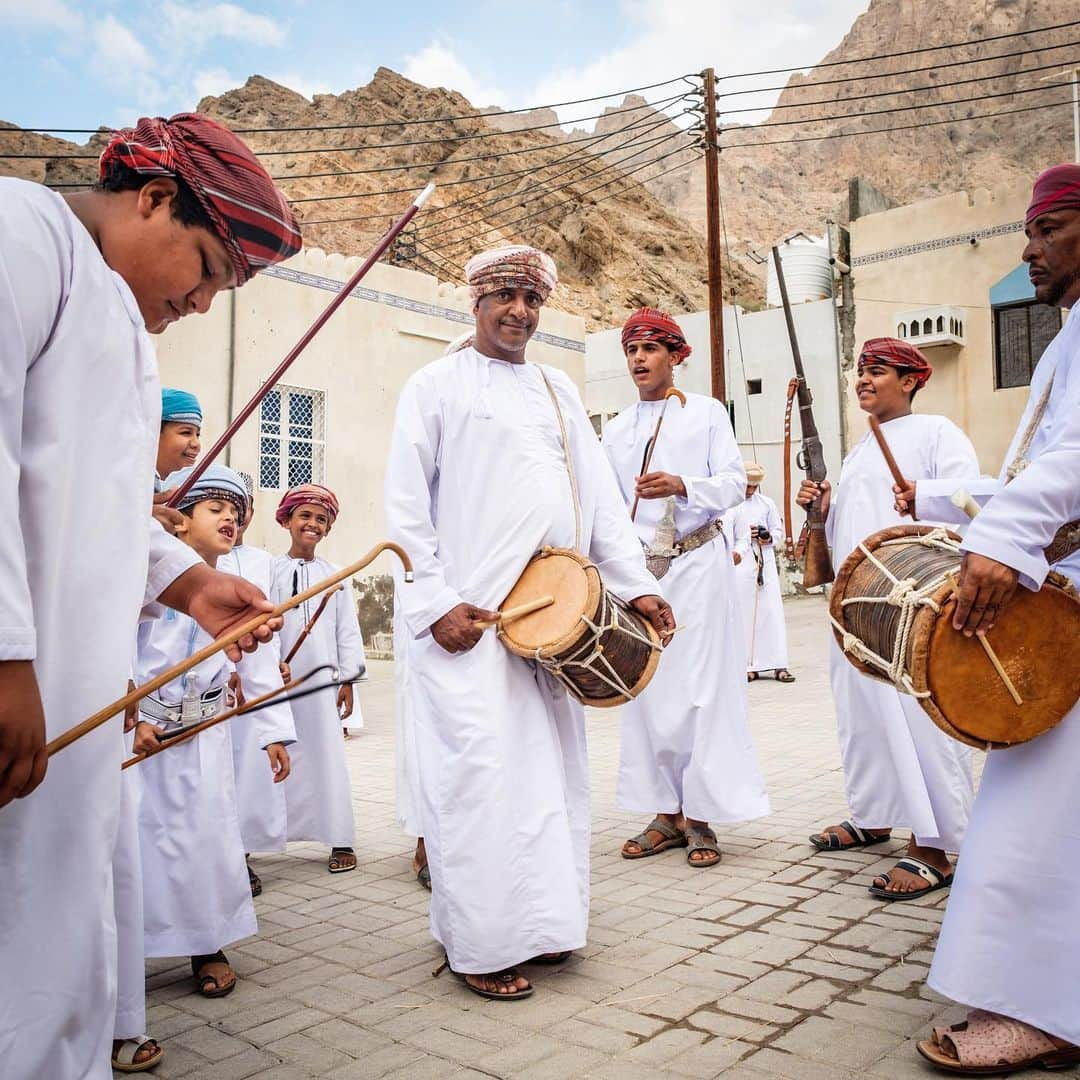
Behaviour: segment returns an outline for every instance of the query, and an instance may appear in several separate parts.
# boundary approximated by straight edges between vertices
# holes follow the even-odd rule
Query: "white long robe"
[[[395,568],[395,610],[393,627],[394,667],[395,765],[395,797],[397,822],[402,831],[414,838],[422,836],[420,782],[416,739],[415,712],[422,704],[412,691],[407,660],[410,636],[404,619],[398,611],[400,591],[404,586],[402,572]]]
[[[297,741],[291,749],[293,772],[284,784],[287,813],[287,838],[291,841],[318,841],[334,847],[352,847],[354,838],[352,795],[342,735],[342,723],[337,708],[337,687],[291,702]],[[351,582],[345,582],[345,588],[335,593],[289,666],[297,677],[321,665],[332,665],[345,680],[365,671],[365,659]],[[319,556],[309,562],[280,555],[274,562],[273,598],[278,604],[337,572],[339,568]],[[282,653],[287,655],[322,599],[318,597],[287,613],[280,637]],[[354,683],[354,717],[360,713],[357,689]],[[328,671],[314,677],[319,682],[326,682],[332,673]]]
[[[3,178],[0,182],[0,515],[0,660],[32,660],[45,712],[47,737],[54,738],[124,692],[139,610],[197,560],[195,554],[168,536],[148,517],[161,409],[156,359],[132,293],[108,267],[84,227],[58,196],[35,184]],[[118,717],[52,757],[44,783],[30,796],[0,809],[0,970],[8,974],[0,991],[0,1063],[9,1080],[103,1080],[111,1075],[109,1062],[115,1013],[117,956],[112,865],[118,826],[123,725]]]
[[[735,585],[731,549],[725,532],[709,543],[673,559],[660,585],[684,628],[672,640],[651,683],[639,697],[623,706],[617,796],[621,808],[637,812],[685,813],[688,818],[716,822],[744,821],[769,814],[769,803],[748,728],[743,628],[733,598]],[[675,528],[680,537],[692,532],[743,501],[746,479],[728,415],[720,403],[703,395],[687,394],[685,408],[668,407],[649,469],[681,476],[688,495],[675,499]],[[605,425],[603,446],[628,506],[634,500],[634,480],[640,471],[647,441],[652,437],[663,401],[638,401]],[[651,544],[668,500],[642,500],[638,504],[634,527],[641,544]]]
[[[1080,1045],[1080,786],[1076,779],[1080,756],[1080,702],[1054,729],[1025,744],[989,753],[928,982],[937,992],[962,1003],[1019,1019]],[[1046,350],[1034,372],[1028,405],[1004,463],[1011,463],[1034,407],[1052,374],[1055,378],[1048,406],[1028,454],[1029,466],[989,501],[965,534],[964,548],[1014,567],[1024,587],[1038,589],[1047,571],[1043,550],[1060,524],[1080,518],[1080,307],[1073,307],[1061,332]],[[944,484],[917,487],[917,512],[947,515],[951,510]],[[1080,587],[1079,551],[1053,566]],[[1075,641],[1069,661],[1078,663]]]
[[[908,827],[920,844],[957,852],[966,829],[973,792],[970,748],[946,736],[911,697],[862,674],[845,658],[833,639],[831,643],[830,668],[848,802],[855,823],[864,828]],[[833,497],[826,530],[836,569],[863,539],[880,529],[909,522],[894,511],[893,479],[872,435],[868,431],[846,456]],[[975,451],[965,434],[944,416],[913,414],[883,423],[882,429],[904,477],[919,482],[927,478],[955,478],[958,484],[979,477]]]
[[[589,793],[583,710],[547,674],[507,650],[488,632],[471,651],[452,655],[431,637],[430,625],[462,601],[492,610],[502,602],[535,552],[545,544],[572,548],[575,538],[574,513],[554,410],[537,366],[491,360],[470,348],[433,362],[411,377],[399,399],[385,484],[387,517],[392,537],[407,549],[416,567],[416,581],[399,589],[397,618],[405,624],[409,684],[421,703],[410,718],[415,730],[422,826],[432,875],[431,929],[457,972],[496,971],[543,952],[579,948],[585,943],[588,912]],[[562,408],[579,486],[583,550],[596,562],[607,588],[626,600],[657,592],[615,483],[573,384],[563,372],[545,367]]]
[[[270,728],[286,735],[288,745],[296,741],[290,704],[283,702],[246,716],[239,716],[230,721],[237,801],[242,839],[246,852],[276,852],[285,850],[287,821],[285,789],[291,778],[276,784],[260,737]],[[279,663],[281,659],[280,639],[276,634],[271,642],[245,657],[242,666],[241,684],[245,698],[249,701],[280,686]],[[218,560],[217,569],[242,577],[256,585],[269,597],[272,590],[273,555],[259,548],[243,543]]]
[[[118,1039],[136,1038],[146,1032],[145,959],[143,933],[142,869],[139,846],[137,781],[129,769],[121,776],[121,798],[119,824],[113,862],[114,904],[118,952],[116,1012],[113,1036]],[[132,738],[129,734],[125,739],[126,756],[130,756]]]
[[[139,837],[143,877],[144,937],[146,956],[179,956],[211,953],[257,931],[245,862],[237,807],[230,728],[227,720],[133,768],[138,785]],[[163,617],[139,627],[135,681],[141,684],[203,648],[212,639],[188,616],[169,611]],[[186,688],[200,695],[227,682],[232,666],[219,652],[154,692],[157,700],[178,706]],[[276,710],[264,710],[251,714],[259,729],[258,745],[291,740],[291,723]],[[242,680],[249,660],[257,658],[258,651],[237,664]],[[262,754],[264,767],[270,772],[269,761]]]
[[[749,534],[750,527],[757,526],[770,534],[772,541],[763,544],[748,536],[748,545],[741,562],[735,569],[735,578],[742,615],[747,652],[747,671],[760,672],[786,668],[788,664],[787,640],[779,575],[776,560],[776,543],[782,536],[783,524],[774,502],[758,490],[735,510]],[[758,568],[754,550],[760,553],[762,560],[762,585],[758,585]]]

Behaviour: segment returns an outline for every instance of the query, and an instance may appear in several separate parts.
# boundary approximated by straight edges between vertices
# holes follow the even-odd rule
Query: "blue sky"
[[[478,0],[468,4],[414,0],[410,3],[252,0],[159,0],[153,3],[124,0],[0,0],[0,33],[5,43],[5,63],[0,66],[0,120],[40,127],[119,125],[146,113],[165,114],[193,108],[201,96],[239,85],[255,72],[305,93],[338,92],[365,84],[381,64],[424,84],[460,90],[477,106],[521,107],[606,93],[658,81],[713,64],[718,73],[811,64],[836,45],[869,0],[773,0],[752,6],[736,0],[553,0],[547,6]],[[575,108],[559,115],[566,122],[600,109]],[[768,105],[767,95],[750,102]]]

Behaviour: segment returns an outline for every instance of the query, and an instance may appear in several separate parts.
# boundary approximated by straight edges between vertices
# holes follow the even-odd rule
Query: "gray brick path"
[[[645,823],[618,810],[614,801],[619,716],[603,711],[588,717],[594,800],[590,944],[560,970],[530,969],[538,991],[528,1002],[504,1004],[479,1000],[451,976],[431,977],[441,953],[427,935],[427,894],[416,884],[409,866],[412,844],[395,828],[391,666],[377,663],[360,694],[366,728],[347,742],[359,836],[359,872],[330,876],[323,849],[295,844],[285,856],[255,857],[265,888],[257,903],[260,935],[228,950],[242,981],[230,997],[206,1001],[194,993],[186,959],[152,962],[148,968],[149,1028],[168,1050],[157,1078],[260,1080],[499,1077],[517,1080],[651,1080],[722,1077],[729,1080],[929,1077],[909,1040],[960,1013],[925,989],[925,979],[943,906],[942,895],[891,906],[875,901],[865,891],[873,874],[888,867],[906,838],[864,854],[817,855],[805,840],[812,829],[844,817],[845,809],[827,672],[824,604],[805,597],[786,604],[795,685],[760,681],[749,687],[754,734],[771,795],[773,814],[761,821],[717,829],[725,859],[717,869],[693,870],[680,850],[633,863],[619,858],[619,847]]]

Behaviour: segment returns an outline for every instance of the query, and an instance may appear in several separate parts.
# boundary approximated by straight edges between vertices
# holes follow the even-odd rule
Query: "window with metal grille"
[[[259,487],[266,489],[284,490],[301,484],[324,483],[325,432],[325,395],[323,391],[277,384],[260,403]]]
[[[993,310],[994,328],[995,386],[999,389],[1030,385],[1034,369],[1044,350],[1061,328],[1061,311],[1057,307],[1036,303],[1023,303],[996,307]]]

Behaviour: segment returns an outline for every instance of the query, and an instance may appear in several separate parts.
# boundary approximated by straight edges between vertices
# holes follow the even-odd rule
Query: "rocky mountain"
[[[395,260],[458,282],[470,253],[502,242],[529,241],[554,254],[564,280],[556,304],[585,316],[591,329],[615,324],[628,309],[646,302],[683,312],[704,307],[704,171],[692,139],[637,96],[607,110],[592,132],[561,130],[551,109],[511,114],[492,108],[478,112],[461,94],[420,86],[382,67],[367,86],[311,100],[257,75],[235,90],[200,101],[196,107],[241,132],[294,202],[308,243],[354,255],[365,253],[418,188],[430,180],[440,184],[434,197],[395,250]],[[1039,81],[1080,60],[1079,28],[1032,34],[1039,28],[1080,19],[1080,0],[872,0],[840,44],[809,73],[790,76],[768,118],[754,125],[739,125],[737,109],[761,99],[730,94],[720,99],[721,191],[731,258],[724,291],[746,303],[760,302],[763,276],[747,255],[796,230],[821,233],[826,218],[844,221],[848,178],[860,176],[897,203],[964,188],[1027,180],[1041,167],[1071,157],[1072,129],[1069,105],[1024,112],[1030,105],[1068,101],[1070,90]],[[83,148],[41,134],[2,135],[8,151],[43,156],[0,160],[0,171],[62,186],[92,180],[94,161],[48,159],[49,154],[96,154],[106,135],[96,134]],[[1019,33],[1025,36],[874,60],[864,58]],[[772,77],[719,83],[724,91],[780,84]]]

